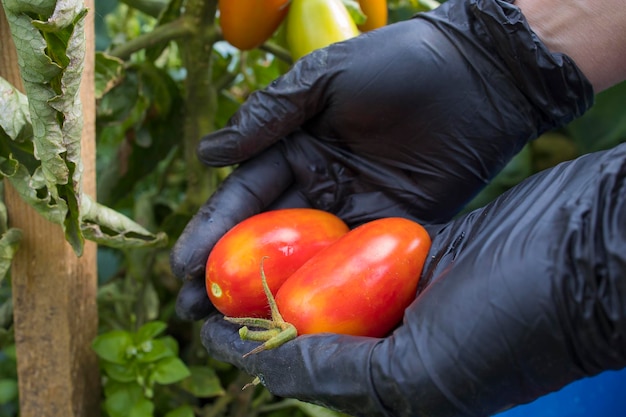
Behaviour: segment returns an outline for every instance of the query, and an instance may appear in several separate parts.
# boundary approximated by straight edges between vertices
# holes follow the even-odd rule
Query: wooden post
[[[23,230],[23,240],[14,260],[11,269],[21,417],[90,417],[99,415],[100,403],[100,388],[97,358],[91,348],[91,342],[97,334],[97,306],[96,302],[97,280],[96,245],[87,241],[82,257],[78,258],[65,240],[61,227],[45,220],[20,198],[16,191],[7,183],[5,200],[9,214],[10,226]],[[93,22],[94,0],[87,0],[86,5],[89,10],[86,23],[87,51],[81,89],[84,117],[82,144],[82,155],[84,167],[83,190],[95,198],[95,160],[94,29]],[[0,75],[23,91],[23,87],[18,71],[16,54],[4,12],[0,4]]]

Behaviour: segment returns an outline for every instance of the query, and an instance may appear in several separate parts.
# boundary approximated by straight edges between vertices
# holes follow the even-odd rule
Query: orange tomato
[[[269,317],[269,307],[260,276],[260,265],[264,257],[263,267],[270,290],[275,293],[285,280],[310,258],[348,232],[348,226],[336,216],[330,213],[314,209],[298,208],[267,211],[248,218],[229,230],[216,244],[209,255],[206,268],[206,289],[212,303],[224,315],[234,317]]]
[[[364,23],[358,26],[359,30],[363,32],[369,31],[387,25],[388,13],[387,0],[359,0],[360,6],[367,19]]]
[[[403,218],[384,218],[364,224],[352,230],[315,255],[285,281],[278,291],[275,298],[278,309],[285,321],[294,325],[299,334],[327,332],[376,337],[383,337],[399,324],[406,308],[415,299],[419,278],[431,244],[430,236],[420,224]]]
[[[289,8],[289,0],[220,0],[218,6],[220,13],[220,24],[223,33],[224,39],[237,48],[241,50],[249,50],[257,47],[267,40],[274,33],[286,16]]]

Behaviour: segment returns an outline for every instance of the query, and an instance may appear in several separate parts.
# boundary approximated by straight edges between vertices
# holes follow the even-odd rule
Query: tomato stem
[[[239,330],[239,334],[242,340],[260,341],[264,342],[279,334],[281,330],[277,329],[272,329],[261,331],[256,331],[250,330],[245,326]]]
[[[259,328],[270,329],[275,327],[273,320],[264,319],[260,318],[246,317],[242,318],[234,317],[225,317],[225,321],[226,320],[232,323],[237,324],[244,326],[249,326]]]
[[[297,333],[296,329],[293,325],[289,325],[289,327],[279,332],[279,333],[265,341],[264,343],[258,346],[249,352],[243,355],[244,358],[248,356],[262,351],[276,348],[293,339],[297,337]]]
[[[297,337],[297,329],[292,324],[285,321],[280,313],[274,297],[269,288],[263,266],[263,261],[269,257],[265,256],[261,259],[260,266],[260,272],[263,288],[269,304],[271,313],[271,319],[267,319],[248,317],[241,318],[233,317],[223,317],[226,321],[244,326],[239,329],[239,335],[242,340],[260,341],[265,343],[258,346],[251,351],[243,355],[243,357],[266,350],[275,348]],[[247,326],[263,329],[266,330],[250,330]]]
[[[259,385],[261,382],[260,378],[257,375],[251,382],[246,384],[242,387],[242,391],[249,387],[253,387]]]
[[[268,301],[270,307],[271,315],[273,321],[279,323],[285,323],[284,319],[280,313],[278,308],[274,297],[269,288],[263,266],[264,260],[269,256],[265,256],[261,258],[260,267],[260,273],[262,281],[264,291]]]

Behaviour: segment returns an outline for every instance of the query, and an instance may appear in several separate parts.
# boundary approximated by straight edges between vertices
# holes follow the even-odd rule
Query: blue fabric
[[[498,414],[496,417],[626,417],[626,369],[619,371],[605,372],[594,377],[577,381],[565,387],[559,391],[540,398],[531,403],[514,408]]]

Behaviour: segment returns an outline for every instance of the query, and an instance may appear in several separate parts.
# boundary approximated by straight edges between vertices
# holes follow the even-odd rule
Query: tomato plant
[[[298,59],[314,50],[351,38],[359,34],[358,29],[341,0],[292,0],[286,20],[286,35],[288,47],[294,60]]]
[[[387,24],[388,16],[388,11],[387,0],[359,0],[359,4],[363,13],[367,17],[366,21],[358,26],[358,29],[364,32],[376,29]]]
[[[206,286],[209,297],[216,308],[225,315],[239,317],[243,316],[264,317],[269,316],[269,307],[259,274],[260,261],[265,257],[264,268],[267,275],[268,287],[275,293],[285,280],[315,254],[348,232],[348,227],[342,220],[330,213],[314,209],[299,208],[267,211],[246,219],[227,232],[216,244],[208,257],[206,271]]]
[[[424,228],[416,222],[401,218],[383,218],[359,226],[313,257],[285,281],[276,294],[276,304],[285,321],[294,325],[299,334],[326,332],[378,337],[384,336],[400,322],[405,309],[415,298],[419,279],[430,245],[430,237]]]
[[[276,30],[285,17],[289,9],[289,0],[219,0],[220,22],[224,39],[234,46],[241,50],[249,50],[257,47],[267,40]]]

